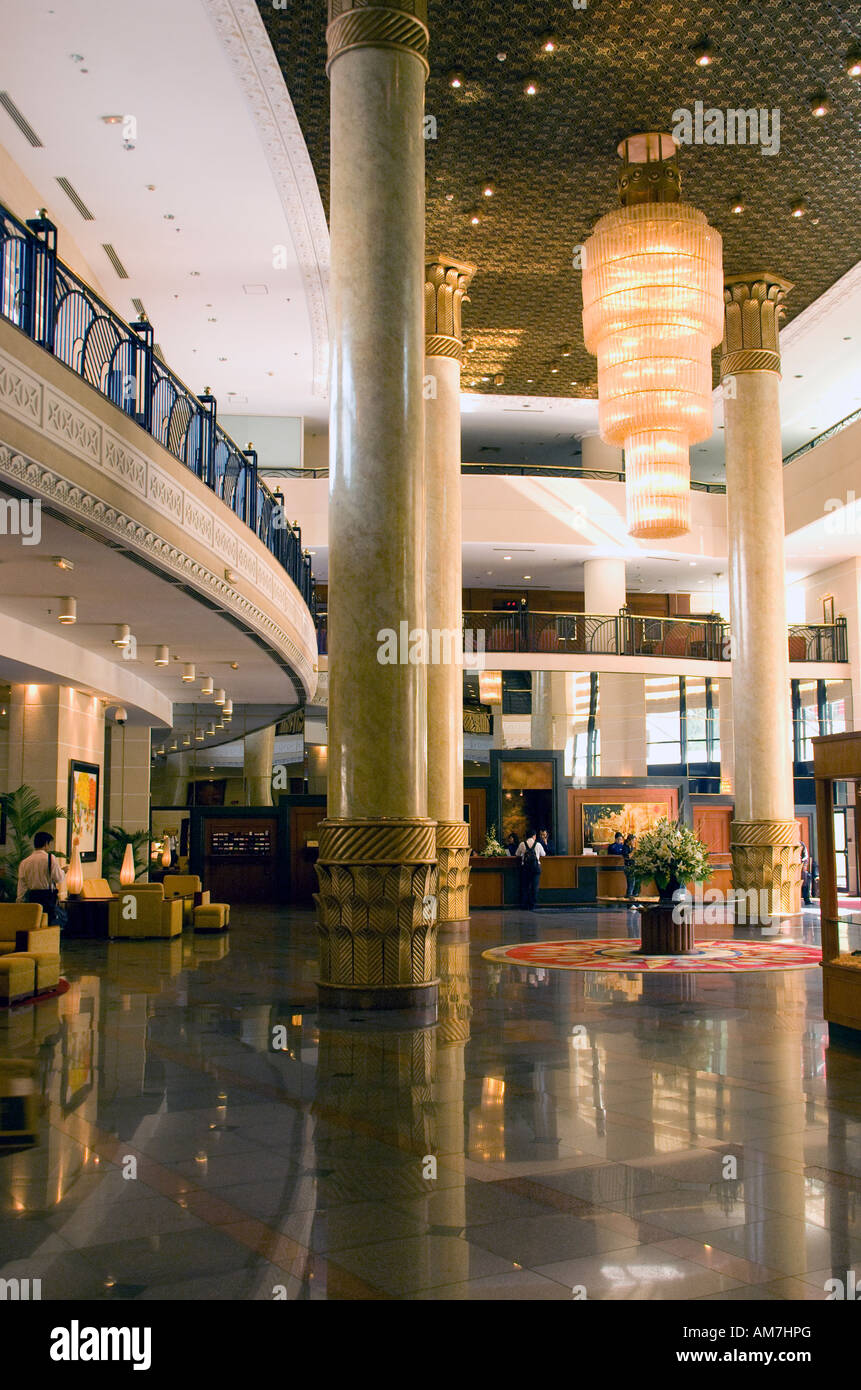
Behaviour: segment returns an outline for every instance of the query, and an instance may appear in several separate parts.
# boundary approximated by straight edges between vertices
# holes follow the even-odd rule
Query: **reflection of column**
[[[601,439],[599,434],[589,434],[581,437],[581,466],[584,470],[615,473],[623,473],[623,452],[621,448],[607,444]]]
[[[531,703],[531,745],[533,749],[546,750],[553,748],[552,690],[551,673],[547,671],[533,671],[531,679],[532,684]]]
[[[720,752],[720,788],[722,793],[731,793],[734,785],[734,740],[732,694],[732,683],[730,679],[723,677],[716,682],[718,693]]]
[[[438,634],[440,660],[432,655],[427,675],[428,727],[428,816],[437,821],[436,840],[438,867],[438,922],[464,920],[469,914],[469,829],[463,819],[463,673],[454,651],[460,654],[462,621],[462,564],[460,383],[462,350],[461,305],[476,267],[445,257],[434,257],[425,263],[425,379],[431,389],[425,389],[425,473],[427,516],[427,622],[430,634]]]
[[[461,927],[441,927],[438,940],[439,990],[439,1026],[437,1032],[437,1071],[434,1092],[436,1101],[437,1143],[441,1155],[462,1155],[464,1150],[464,1093],[466,1081],[465,1050],[470,1037],[470,1021],[472,1013],[468,929]],[[439,1192],[431,1212],[427,1213],[428,1223],[463,1229],[468,1223],[466,1181],[464,1176],[460,1182]],[[453,1273],[449,1283],[469,1278],[467,1253],[464,1266]]]
[[[271,725],[266,728],[244,735],[244,771],[246,804],[250,806],[269,806],[273,805],[272,792],[272,774],[274,759],[275,733],[275,725]]]
[[[318,874],[322,1004],[355,1008],[436,1007],[435,925],[427,920],[422,901],[435,889],[435,824],[427,818],[426,665],[405,660],[381,664],[381,633],[426,629],[423,376],[424,154],[422,119],[428,36],[421,0],[383,7],[330,0],[328,43],[331,98],[331,302],[332,376],[329,521],[329,760],[327,820],[320,824]]]
[[[765,271],[726,278],[725,331],[720,368],[724,391],[729,569],[733,646],[732,658],[735,758],[735,816],[730,833],[735,887],[766,892],[771,912],[791,913],[800,911],[800,851],[794,815],[784,553],[784,513],[779,394],[780,368],[778,325],[789,282]]]
[[[503,734],[503,707],[501,703],[490,705],[493,724],[492,748],[502,749],[504,745]]]
[[[602,672],[599,676],[598,726],[600,734],[600,776],[641,777],[647,776],[647,735],[645,677],[638,673]]]

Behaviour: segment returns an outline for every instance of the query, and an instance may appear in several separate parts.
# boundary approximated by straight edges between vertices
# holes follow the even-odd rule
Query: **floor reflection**
[[[858,1054],[827,1043],[819,971],[675,977],[520,968],[482,960],[481,950],[504,941],[631,935],[628,912],[475,913],[469,930],[440,935],[440,1020],[421,1029],[398,1017],[318,1015],[313,916],[256,909],[239,914],[229,939],[187,936],[170,942],[69,942],[63,950],[68,993],[0,1016],[0,1068],[6,1148],[0,1150],[0,1277],[41,1279],[43,1299],[571,1299],[574,1290],[602,1299],[822,1298],[827,1278],[844,1277],[861,1259],[861,1071]],[[818,940],[817,916],[808,912],[784,928],[794,939]]]

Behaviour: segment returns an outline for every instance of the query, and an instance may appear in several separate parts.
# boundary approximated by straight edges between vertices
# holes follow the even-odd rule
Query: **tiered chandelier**
[[[690,530],[690,445],[708,438],[712,433],[711,350],[723,337],[722,237],[695,208],[681,201],[676,140],[669,134],[647,133],[630,137],[617,147],[624,162],[618,181],[621,206],[599,220],[583,251],[583,322],[585,346],[598,358],[599,426],[603,441],[624,448],[628,526],[631,536],[647,539],[676,537]]]

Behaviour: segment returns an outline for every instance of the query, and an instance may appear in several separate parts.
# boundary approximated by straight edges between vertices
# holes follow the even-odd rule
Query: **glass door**
[[[834,835],[836,870],[836,880],[838,891],[848,892],[849,886],[849,855],[847,813],[846,808],[837,808],[833,810],[834,822]]]

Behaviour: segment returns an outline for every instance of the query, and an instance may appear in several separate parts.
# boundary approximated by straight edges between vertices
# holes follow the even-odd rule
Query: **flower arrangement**
[[[509,857],[507,849],[500,843],[496,837],[496,826],[492,825],[487,833],[485,845],[481,853],[487,857]]]
[[[665,818],[640,835],[637,845],[629,861],[638,879],[653,878],[662,899],[671,899],[674,893],[687,882],[700,882],[706,880],[711,872],[708,848],[692,829],[680,822],[672,822]]]

